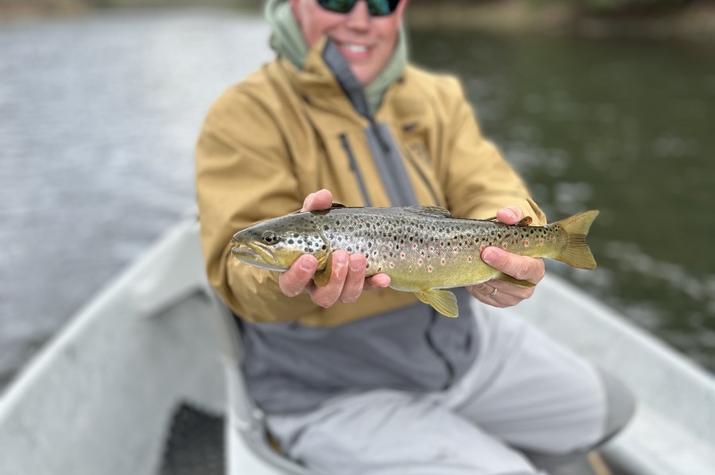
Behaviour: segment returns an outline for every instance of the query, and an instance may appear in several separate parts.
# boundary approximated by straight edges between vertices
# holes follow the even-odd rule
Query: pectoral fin
[[[441,314],[445,316],[454,318],[458,317],[459,313],[456,296],[452,292],[445,290],[429,289],[426,290],[415,292],[415,294],[419,300],[431,306]]]
[[[330,253],[326,259],[324,267],[320,270],[316,271],[313,277],[313,280],[316,286],[321,287],[327,285],[330,279],[332,270],[332,253]]]
[[[495,277],[495,279],[510,283],[524,287],[530,288],[535,286],[535,284],[529,281],[525,280],[520,280],[506,274],[501,273]]]

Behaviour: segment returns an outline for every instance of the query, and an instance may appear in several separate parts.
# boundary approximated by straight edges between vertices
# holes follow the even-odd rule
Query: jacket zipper
[[[351,147],[346,134],[342,132],[339,136],[341,145],[348,159],[350,167],[356,179],[364,202],[364,206],[368,207],[372,206],[367,190],[366,185],[358,165],[356,161]]]
[[[405,154],[408,160],[417,173],[418,176],[421,180],[426,186],[430,194],[435,205],[441,205],[441,201],[438,196],[434,188],[426,175],[419,165],[417,164],[410,151],[407,149]]]

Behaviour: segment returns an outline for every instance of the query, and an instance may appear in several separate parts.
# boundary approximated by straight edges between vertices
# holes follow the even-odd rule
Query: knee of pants
[[[603,445],[619,433],[633,417],[636,407],[636,399],[628,387],[619,379],[601,368],[596,368],[603,387],[605,398],[605,411],[602,436],[591,444],[568,453],[558,454],[549,454],[530,451],[524,452],[536,467],[559,473],[554,469],[563,465],[578,463],[583,460],[586,453]]]
[[[628,423],[632,418],[636,409],[636,400],[630,389],[620,379],[599,367],[598,372],[604,388],[606,403],[606,410],[603,436],[593,447],[597,447],[605,443],[619,433]]]
[[[605,406],[604,428],[602,436],[591,445],[569,453],[561,454],[547,454],[530,451],[523,451],[535,467],[545,470],[554,475],[577,473],[593,473],[586,459],[586,454],[590,451],[599,447],[607,442],[620,432],[633,417],[636,407],[636,399],[628,387],[619,379],[604,370],[598,368],[598,373],[603,386],[605,397]]]

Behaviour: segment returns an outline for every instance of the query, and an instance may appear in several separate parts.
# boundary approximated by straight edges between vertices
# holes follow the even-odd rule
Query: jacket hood
[[[287,59],[299,70],[304,69],[310,50],[316,48],[308,48],[299,26],[294,16],[288,0],[267,0],[265,7],[264,14],[271,28],[270,46],[278,55]],[[393,84],[403,75],[407,62],[408,52],[407,39],[404,27],[401,27],[397,44],[391,59],[375,80],[363,88],[371,114],[375,113],[379,107],[386,91]],[[314,45],[322,51],[325,43],[319,41],[320,45]]]

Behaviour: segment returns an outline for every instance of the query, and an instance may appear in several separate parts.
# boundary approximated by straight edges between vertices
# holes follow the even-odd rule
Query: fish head
[[[313,214],[309,213],[294,213],[294,214],[271,219],[256,224],[238,232],[233,237],[233,244],[232,253],[240,261],[261,268],[277,271],[285,271],[303,254],[311,254],[315,256],[320,265],[326,261],[330,251],[328,242],[322,234]]]

